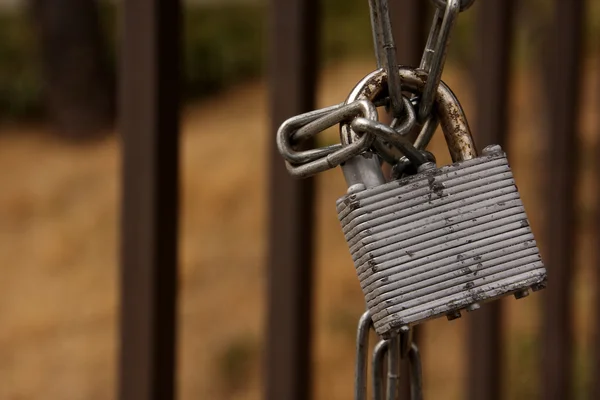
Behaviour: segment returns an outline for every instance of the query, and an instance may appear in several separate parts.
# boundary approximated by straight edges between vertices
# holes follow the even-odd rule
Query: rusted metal
[[[546,219],[545,258],[548,262],[549,278],[544,304],[543,346],[540,352],[542,371],[542,399],[547,400],[559,400],[572,398],[573,340],[572,304],[573,300],[571,289],[573,281],[575,238],[574,225],[575,216],[576,170],[578,154],[576,143],[578,128],[578,113],[580,102],[581,66],[584,0],[554,0],[554,15],[547,44],[549,58],[544,65],[548,70],[545,94],[548,100],[547,125],[549,148],[544,165],[545,177],[545,198],[547,202]]]
[[[475,136],[480,150],[492,143],[505,147],[507,143],[508,115],[508,94],[510,78],[510,56],[513,28],[514,0],[485,0],[478,3],[476,64],[474,69],[476,73],[476,98],[477,110]],[[494,302],[485,305],[482,310],[469,316],[468,347],[468,368],[467,381],[468,399],[473,400],[500,400],[502,391],[501,322],[502,302]]]
[[[443,82],[438,86],[436,101],[438,105],[439,120],[444,130],[444,135],[453,161],[461,161],[477,157],[475,146],[467,120],[453,92]],[[386,76],[382,69],[371,73],[362,79],[351,92],[346,101],[348,103],[358,99],[376,100],[384,92]],[[421,93],[425,85],[424,78],[418,71],[411,68],[399,67],[403,90],[417,93]],[[347,123],[341,127],[341,137],[351,141],[360,139],[350,128]]]
[[[265,398],[269,400],[306,400],[311,398],[310,358],[312,333],[311,328],[312,269],[313,261],[313,211],[314,183],[312,179],[296,180],[290,177],[275,145],[275,140],[269,140],[270,154],[270,206],[268,268],[268,293],[267,350],[265,366],[266,375]],[[316,0],[271,0],[269,10],[269,33],[270,47],[268,65],[270,92],[271,130],[274,138],[279,125],[289,117],[315,109],[316,56],[317,14],[318,9]]]
[[[118,398],[122,400],[167,400],[175,398],[176,301],[177,258],[179,130],[180,0],[125,0],[123,10],[123,36],[120,71],[120,131],[122,139],[121,257],[121,282],[119,381]]]
[[[459,162],[437,169],[434,165],[416,175],[367,189],[364,185],[355,185],[337,204],[338,218],[341,223],[377,334],[385,338],[394,335],[395,330],[403,325],[417,324],[463,309],[474,310],[471,304],[496,299],[545,281],[546,273],[505,155],[499,145],[485,147],[481,157]]]

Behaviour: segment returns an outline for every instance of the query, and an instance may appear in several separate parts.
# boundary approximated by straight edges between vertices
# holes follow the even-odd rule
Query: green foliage
[[[39,113],[40,108],[41,82],[37,64],[34,57],[33,32],[26,28],[29,22],[23,14],[0,14],[0,115],[8,115],[18,117]]]
[[[507,371],[508,381],[506,386],[507,398],[518,400],[523,399],[539,398],[539,388],[540,354],[541,350],[539,338],[529,334],[517,333],[510,336],[508,343],[508,358]],[[572,400],[584,399],[592,381],[591,368],[591,360],[589,352],[584,345],[578,343],[575,349],[575,354],[573,358],[572,381],[574,385],[572,389]],[[565,366],[565,373],[570,369]]]
[[[185,11],[183,36],[184,66],[184,92],[187,100],[206,96],[236,83],[259,76],[263,71],[266,52],[266,7],[261,3],[246,3],[204,6],[188,6]],[[22,10],[0,14],[0,117],[18,118],[38,116],[42,107],[41,102],[42,83],[39,72],[40,66],[36,59],[35,39],[30,21]],[[372,57],[373,51],[368,6],[368,2],[361,0],[326,0],[321,3],[320,18],[315,17],[315,25],[319,19],[321,40],[319,51],[321,64],[353,57]],[[451,48],[448,54],[448,62],[465,66],[471,61],[474,38],[474,24],[477,10],[461,15],[452,39]],[[117,8],[103,3],[101,10],[101,22],[108,40],[110,66],[116,69],[117,29]],[[529,48],[530,36],[527,32],[531,26],[539,26],[528,13],[527,18],[518,19],[519,32],[517,38],[516,54],[522,62],[530,52]],[[600,7],[592,4],[587,17],[587,37],[594,37],[600,29]],[[541,5],[546,5],[547,0],[539,0]],[[397,43],[403,38],[396,38]],[[546,12],[543,19],[548,17]]]
[[[265,28],[264,10],[262,6],[247,4],[228,4],[216,6],[187,6],[183,18],[183,38],[182,49],[183,53],[184,95],[188,98],[201,97],[250,77],[258,76],[262,70],[264,55],[263,49]],[[119,25],[117,21],[117,10],[109,4],[102,5],[101,19],[105,34],[108,39],[111,64],[116,68],[117,36]]]
[[[183,40],[182,49],[184,53],[184,94],[189,99],[204,96],[245,79],[260,75],[263,66],[264,52],[265,15],[263,7],[245,4],[205,7],[188,7],[184,15]],[[17,119],[38,117],[42,108],[40,65],[37,59],[36,42],[32,26],[23,9],[0,13],[0,117]],[[110,65],[116,70],[117,66],[118,32],[118,10],[113,6],[103,3],[100,12],[103,30],[107,39]]]
[[[540,350],[537,338],[527,334],[513,334],[508,342],[508,366],[511,366],[507,372],[508,381],[506,386],[508,398],[517,400],[524,399],[537,398],[539,394],[538,389],[539,387],[538,382],[539,378],[535,371],[539,371],[539,354]]]
[[[218,378],[223,388],[229,395],[244,390],[251,378],[252,372],[255,368],[259,357],[259,346],[253,336],[245,335],[234,339],[225,347],[220,352],[215,361],[215,366],[219,375]]]
[[[368,2],[363,0],[326,0],[321,3],[320,15],[323,22],[320,27],[321,45],[319,50],[321,63],[324,63],[350,57],[363,56],[373,53],[373,41],[371,32]]]
[[[264,13],[262,7],[243,5],[226,5],[213,8],[189,8],[185,14],[184,47],[186,87],[186,95],[192,98],[210,93],[236,83],[241,80],[259,75],[262,70],[264,56],[263,45],[265,41],[263,37],[265,32],[264,21]]]

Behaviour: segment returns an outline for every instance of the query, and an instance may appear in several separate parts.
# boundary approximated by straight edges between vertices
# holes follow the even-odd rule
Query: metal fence
[[[123,136],[123,176],[121,266],[121,334],[119,399],[175,399],[176,304],[179,135],[180,33],[181,0],[125,0],[124,4],[120,96],[121,131]],[[575,165],[577,158],[576,142],[580,87],[584,2],[580,0],[556,0],[550,52],[542,64],[548,101],[546,107],[548,153],[545,157],[547,223],[544,230],[546,244],[544,258],[550,273],[548,289],[543,296],[544,305],[541,392],[544,400],[571,399],[573,355],[572,293],[570,289],[574,268]],[[283,166],[273,140],[270,144],[270,209],[269,292],[265,397],[270,400],[298,400],[311,398],[311,323],[314,180],[291,180]],[[272,0],[270,4],[269,47],[269,70],[271,125],[273,133],[286,118],[315,108],[315,91],[317,68],[317,0]],[[482,0],[478,6],[476,44],[477,131],[479,143],[497,143],[504,146],[506,140],[509,71],[513,31],[514,0]],[[503,381],[500,350],[502,341],[501,303],[497,302],[472,315],[469,329],[468,364],[468,399],[499,400]],[[424,0],[399,0],[401,14],[394,15],[400,64],[418,64],[424,36],[418,31],[426,13]],[[590,398],[600,398],[600,380],[596,379]],[[600,367],[599,345],[595,350],[596,367]]]

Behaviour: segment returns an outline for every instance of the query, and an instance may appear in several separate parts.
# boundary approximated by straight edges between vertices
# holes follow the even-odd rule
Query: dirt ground
[[[113,138],[88,146],[71,145],[24,127],[4,127],[0,133],[0,339],[0,399],[17,400],[43,399],[48,400],[110,399],[115,397],[117,340],[117,285],[119,170],[119,142]],[[269,140],[266,89],[259,81],[224,93],[218,98],[188,107],[183,115],[180,310],[178,385],[181,399],[259,399],[261,394],[261,353],[269,344],[264,342],[266,224],[267,212],[266,150]],[[335,213],[335,201],[346,189],[339,169],[318,176],[318,215],[314,352],[314,391],[318,400],[350,399],[352,391],[355,326],[363,306],[359,285]],[[594,112],[598,105],[593,82],[584,86],[586,103],[582,115],[581,167],[578,207],[579,236],[576,302],[578,388],[589,380],[587,352],[590,342],[593,265],[590,214],[595,212],[595,187],[591,173],[592,150],[596,145]],[[542,236],[545,218],[540,203],[540,173],[543,169],[544,131],[540,124],[539,96],[535,91],[535,74],[518,73],[512,87],[511,129],[512,139],[508,153],[535,233]],[[463,335],[468,316],[451,323],[441,319],[427,324],[420,345],[423,353],[425,398],[451,400],[464,398],[466,340]],[[522,399],[535,395],[539,318],[538,308],[543,293],[518,301],[506,298],[504,356],[507,375],[505,398]],[[354,63],[330,68],[322,73],[319,106],[341,102],[356,81],[371,70],[371,63]],[[474,114],[469,85],[461,71],[449,70],[444,77],[464,104],[468,116]],[[440,162],[448,162],[442,137],[438,134],[432,147]]]

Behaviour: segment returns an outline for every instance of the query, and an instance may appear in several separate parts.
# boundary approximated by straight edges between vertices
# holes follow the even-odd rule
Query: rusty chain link
[[[281,125],[277,135],[278,149],[285,159],[288,170],[294,177],[306,177],[334,168],[360,153],[371,150],[387,163],[394,165],[418,165],[431,157],[423,152],[439,124],[432,110],[445,61],[446,49],[459,12],[468,9],[475,0],[430,0],[437,7],[419,68],[422,70],[426,84],[421,95],[410,100],[404,96],[401,81],[398,73],[388,73],[397,69],[396,49],[391,27],[388,0],[369,0],[369,4],[375,55],[378,68],[383,68],[387,77],[388,96],[375,102],[362,100],[361,106],[343,103],[290,118]],[[319,134],[329,127],[342,123],[350,124],[356,133],[354,142],[345,144],[340,143],[319,148],[303,149],[303,143]],[[394,117],[394,122],[389,126],[379,123],[376,107],[388,106]],[[421,130],[414,144],[409,142],[405,137],[418,124]],[[368,108],[370,117],[363,114]]]

